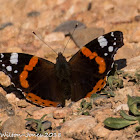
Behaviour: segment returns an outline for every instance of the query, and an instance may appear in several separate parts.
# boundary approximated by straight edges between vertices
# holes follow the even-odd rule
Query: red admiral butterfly
[[[110,71],[114,62],[113,58],[118,49],[123,46],[123,36],[122,32],[118,31],[114,31],[99,37],[93,40],[80,49],[67,63],[66,59],[62,53],[58,53],[58,57],[56,59],[56,64],[44,59],[33,56],[28,54],[18,53],[0,53],[0,70],[2,71],[10,77],[13,84],[16,88],[16,90],[21,91],[24,95],[27,100],[31,102],[40,106],[58,106],[59,104],[64,105],[65,103],[65,99],[70,99],[70,97],[72,101],[77,101],[82,98],[86,97],[90,97],[94,93],[99,91],[106,85],[107,77],[108,72]]]

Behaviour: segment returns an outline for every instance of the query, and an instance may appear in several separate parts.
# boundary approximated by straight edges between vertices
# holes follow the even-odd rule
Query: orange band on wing
[[[28,76],[28,72],[26,71],[22,71],[22,74],[21,72],[19,79],[20,77],[20,83],[22,87],[27,88],[29,87],[28,81],[26,79]]]
[[[60,103],[56,102],[55,102],[48,100],[41,99],[40,97],[32,93],[24,93],[25,96],[27,100],[28,100],[38,105],[42,106],[46,106],[47,107],[51,106],[58,107],[56,106]]]
[[[93,88],[93,90],[87,94],[85,98],[87,97],[91,97],[92,94],[98,92],[96,91],[100,91],[106,84],[106,78],[107,80],[106,76],[104,79],[99,80]]]
[[[35,67],[38,62],[38,58],[34,56],[35,57],[30,58],[32,59],[30,60],[28,65],[34,67]]]
[[[34,68],[38,62],[38,58],[34,56],[34,57],[31,58],[28,65],[25,65],[24,69],[20,75],[19,77],[21,86],[24,88],[28,88],[29,86],[29,84],[27,80],[26,80],[28,76],[28,71],[32,71],[33,70],[33,66]]]
[[[25,65],[24,70],[27,71],[32,71],[33,69],[33,67],[29,65]]]
[[[95,60],[99,66],[99,73],[104,73],[106,69],[106,65],[104,59],[101,57],[97,56],[95,59]]]
[[[81,50],[83,54],[87,57],[90,57],[88,56],[92,55],[92,53],[88,48],[84,47],[83,46]]]
[[[101,74],[105,72],[106,68],[106,64],[103,58],[99,56],[98,55],[96,52],[91,52],[88,48],[84,47],[82,47],[81,51],[87,58],[88,56],[90,60],[91,58],[91,60],[95,58],[96,63],[99,65],[99,73],[101,73]]]

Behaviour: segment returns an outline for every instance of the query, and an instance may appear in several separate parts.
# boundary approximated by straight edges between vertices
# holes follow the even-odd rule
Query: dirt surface
[[[26,138],[40,140],[52,138],[54,140],[60,139],[69,140],[79,139],[80,140],[87,140],[91,139],[96,140],[121,140],[140,139],[140,132],[135,132],[135,127],[138,126],[138,123],[129,126],[119,130],[112,130],[104,126],[104,120],[109,117],[120,117],[119,111],[122,109],[128,112],[129,110],[127,103],[127,95],[140,97],[140,87],[136,80],[135,74],[140,68],[140,0],[129,0],[125,1],[119,0],[93,0],[95,1],[89,0],[84,1],[82,0],[32,0],[0,0],[0,53],[9,52],[20,52],[35,55],[49,60],[55,62],[56,54],[48,48],[45,44],[32,34],[32,30],[57,52],[63,51],[69,39],[68,33],[73,31],[73,23],[69,22],[67,24],[68,26],[62,29],[64,23],[68,21],[79,21],[80,28],[76,30],[73,36],[73,40],[70,41],[67,46],[64,54],[68,60],[74,53],[75,53],[85,44],[91,40],[105,33],[117,30],[122,31],[124,36],[124,46],[120,48],[115,56],[116,64],[117,62],[119,68],[125,72],[130,74],[132,78],[123,76],[120,73],[119,77],[123,80],[123,88],[118,88],[114,91],[116,96],[108,98],[104,96],[95,100],[92,100],[92,108],[88,111],[88,116],[84,115],[80,106],[82,99],[70,106],[62,108],[48,107],[44,108],[38,107],[28,102],[24,99],[19,99],[13,93],[8,94],[0,87],[0,133],[0,140],[1,138],[1,134],[24,134],[13,136],[23,140]],[[35,135],[37,131],[37,124],[32,120],[25,121],[26,118],[40,119],[44,114],[47,114],[43,120],[49,122],[44,122],[43,127],[47,129],[46,133],[46,137],[42,136],[39,137]],[[10,84],[10,79],[2,73],[0,73],[0,83],[7,86]],[[86,101],[91,102],[87,97]],[[6,109],[9,104],[10,108]],[[34,136],[30,137],[32,133]],[[60,31],[58,32],[52,32],[54,31]],[[28,137],[24,136],[28,134]]]

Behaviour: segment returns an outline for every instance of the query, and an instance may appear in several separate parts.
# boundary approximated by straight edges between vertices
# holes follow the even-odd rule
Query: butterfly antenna
[[[55,53],[58,55],[56,51],[52,48],[42,39],[33,31],[32,32],[33,34],[46,45]]]
[[[70,37],[69,40],[68,40],[62,53],[63,55],[64,53],[64,52],[67,46],[71,39]],[[73,33],[72,31],[71,37],[73,35],[75,31],[78,26],[78,23],[77,23],[74,28]]]

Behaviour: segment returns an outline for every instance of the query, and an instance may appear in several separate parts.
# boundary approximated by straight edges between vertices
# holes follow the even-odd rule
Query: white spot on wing
[[[1,52],[1,58],[5,57],[4,56]]]
[[[5,64],[2,64],[2,67],[5,67]]]
[[[6,67],[7,71],[12,71],[12,67],[10,66],[8,66]]]
[[[109,74],[111,70],[110,69],[107,73],[107,76]]]
[[[22,92],[23,91],[19,88],[16,89]]]
[[[98,41],[102,49],[103,48],[106,46],[107,46],[108,41],[106,41],[108,40],[103,37],[105,36],[100,36],[99,38],[98,36]]]
[[[12,53],[10,59],[10,63],[13,64],[17,64],[18,62],[18,53]]]
[[[111,66],[112,69],[114,65],[114,61]]]
[[[0,60],[1,63],[3,61],[1,60]]]
[[[116,38],[113,39],[116,40]]]
[[[16,70],[14,70],[14,73],[18,73],[18,71]]]
[[[113,45],[116,45],[116,42],[114,42]]]
[[[11,84],[12,85],[15,87],[15,85],[12,81]]]
[[[108,54],[109,53],[104,53],[104,56],[107,56]]]
[[[109,52],[113,52],[113,46],[109,46],[108,49]]]
[[[114,37],[114,32],[111,32],[111,36]]]

